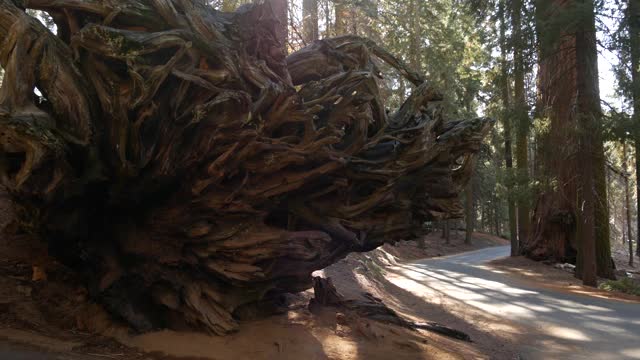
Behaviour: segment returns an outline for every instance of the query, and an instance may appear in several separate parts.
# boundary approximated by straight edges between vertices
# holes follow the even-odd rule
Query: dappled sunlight
[[[640,359],[640,347],[635,347],[637,348],[625,349],[621,350],[620,353],[622,355],[635,359]]]
[[[570,340],[585,341],[590,341],[591,339],[582,332],[578,330],[571,328],[552,325],[546,324],[544,328],[547,333],[553,336],[561,338]]]
[[[411,267],[404,267],[402,271],[404,277],[390,275],[389,280],[396,285],[404,288],[416,294],[421,294],[430,299],[439,293],[445,294],[449,297],[462,301],[479,309],[494,315],[516,314],[520,316],[533,317],[534,313],[526,307],[508,303],[498,307],[496,305],[496,297],[507,295],[520,295],[534,292],[513,288],[498,282],[467,276],[458,273],[444,271],[447,275],[439,274],[440,270],[435,270],[428,275],[420,271],[413,271]],[[440,281],[429,281],[429,278],[434,279]]]
[[[606,300],[546,289],[527,282],[518,282],[506,272],[482,265],[488,258],[495,257],[501,249],[485,252],[476,252],[400,265],[389,270],[387,277],[390,282],[428,301],[446,307],[455,314],[464,317],[474,313],[494,316],[508,323],[512,321],[536,330],[531,332],[538,335],[529,339],[538,345],[530,350],[535,353],[552,343],[555,355],[572,348],[583,349],[586,343],[590,348],[606,354],[617,352],[622,344],[634,345],[638,342],[637,336],[640,332],[640,307],[636,304]],[[632,357],[640,351],[634,347],[622,355]],[[525,276],[537,276],[532,273]]]

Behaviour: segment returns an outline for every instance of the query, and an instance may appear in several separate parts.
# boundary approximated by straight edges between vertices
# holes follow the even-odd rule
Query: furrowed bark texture
[[[0,1],[0,62],[6,73],[0,96],[0,176],[16,204],[21,227],[45,238],[54,256],[86,275],[91,294],[111,311],[140,331],[161,327],[191,326],[222,335],[237,329],[239,320],[270,306],[286,293],[302,291],[312,286],[311,272],[328,266],[350,252],[371,250],[384,243],[411,237],[424,221],[463,216],[463,208],[457,199],[470,177],[472,158],[492,122],[486,119],[447,121],[439,104],[441,96],[418,74],[368,40],[350,36],[321,40],[285,58],[278,31],[279,23],[270,5],[243,6],[236,13],[222,13],[192,0],[100,1],[52,0]],[[417,87],[400,109],[388,111],[380,98],[378,61],[388,62]],[[58,25],[57,36],[26,14],[21,6],[47,11]],[[34,96],[34,87],[44,95]]]
[[[603,137],[600,125],[601,113],[597,73],[597,57],[593,9],[594,5],[591,0],[580,4],[584,9],[577,13],[578,1],[539,0],[536,4],[536,21],[541,40],[538,113],[542,118],[541,125],[546,130],[539,135],[538,158],[540,162],[539,179],[543,187],[537,199],[532,236],[522,246],[523,254],[537,260],[548,259],[563,262],[576,262],[576,275],[582,276],[583,263],[591,268],[593,260],[597,262],[597,276],[614,278],[609,241],[609,232]],[[565,19],[564,14],[575,15],[580,22],[566,25],[569,30],[560,37],[544,36],[547,17],[554,16]],[[588,283],[595,284],[595,275],[587,275]],[[562,147],[554,151],[552,144],[564,143]]]

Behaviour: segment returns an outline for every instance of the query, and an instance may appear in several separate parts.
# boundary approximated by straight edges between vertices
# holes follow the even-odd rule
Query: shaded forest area
[[[144,311],[148,295],[169,314],[163,320],[176,317],[219,334],[237,329],[236,319],[270,308],[281,294],[309,288],[311,272],[329,265],[350,251],[366,251],[385,243],[415,237],[419,230],[464,226],[470,235],[474,228],[511,239],[512,255],[524,254],[534,259],[576,263],[576,274],[587,285],[596,285],[598,277],[616,278],[610,250],[614,241],[628,246],[630,266],[640,251],[638,245],[640,114],[640,6],[634,1],[537,0],[533,1],[275,0],[253,6],[241,1],[143,1],[115,7],[92,1],[7,0],[0,2],[0,32],[4,37],[0,61],[6,72],[0,94],[2,126],[2,180],[18,206],[19,230],[45,234],[68,263],[97,263],[91,284],[109,308],[141,331],[156,325],[156,310]],[[601,100],[598,57],[603,51],[618,57],[613,70],[617,105]],[[190,126],[214,114],[220,123],[194,131]],[[101,110],[114,120],[107,125],[95,124]],[[94,143],[94,128],[105,136]],[[214,148],[211,137],[226,145]],[[86,237],[97,229],[101,238]]]

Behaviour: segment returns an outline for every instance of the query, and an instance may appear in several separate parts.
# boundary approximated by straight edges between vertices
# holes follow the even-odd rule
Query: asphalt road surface
[[[446,257],[422,260],[401,266],[401,272],[408,280],[404,283],[396,277],[392,281],[412,292],[430,292],[454,299],[482,312],[520,325],[528,332],[523,336],[534,340],[520,346],[522,359],[590,359],[594,360],[617,359],[640,359],[640,304],[592,297],[584,295],[561,292],[537,287],[534,283],[524,282],[485,266],[486,262],[509,255],[510,246],[499,246]]]

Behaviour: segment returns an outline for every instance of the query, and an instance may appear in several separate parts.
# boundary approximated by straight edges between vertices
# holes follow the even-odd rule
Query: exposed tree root
[[[192,0],[88,1],[64,0],[0,0],[0,63],[7,72],[0,93],[0,176],[15,203],[21,227],[46,239],[52,254],[86,277],[92,296],[139,331],[187,324],[219,335],[238,330],[237,313],[275,301],[283,294],[311,288],[311,273],[355,251],[368,251],[387,242],[409,237],[427,220],[462,216],[458,195],[470,177],[471,161],[492,121],[485,119],[454,121],[443,118],[439,94],[422,77],[370,41],[350,36],[320,41],[285,58],[275,33],[276,20],[269,5],[246,6],[233,13],[222,13]],[[379,60],[390,64],[417,86],[401,108],[389,113],[379,92]],[[52,34],[19,6],[47,11],[58,25],[58,35]],[[44,95],[34,96],[34,87]]]

